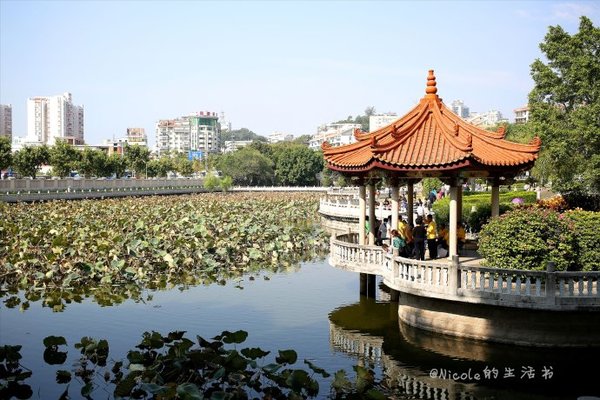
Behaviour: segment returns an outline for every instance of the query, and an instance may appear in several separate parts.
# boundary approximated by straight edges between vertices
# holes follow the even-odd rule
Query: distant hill
[[[228,141],[256,140],[264,142],[268,142],[268,139],[265,137],[257,134],[250,130],[246,128],[240,128],[242,129],[233,130],[226,132],[221,132],[221,142]]]

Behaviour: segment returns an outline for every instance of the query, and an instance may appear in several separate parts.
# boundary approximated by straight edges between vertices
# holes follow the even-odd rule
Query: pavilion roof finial
[[[437,93],[436,80],[434,73],[434,70],[429,70],[429,74],[427,80],[426,94],[430,95],[434,95]]]

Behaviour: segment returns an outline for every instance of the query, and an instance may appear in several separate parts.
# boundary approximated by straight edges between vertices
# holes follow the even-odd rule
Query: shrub
[[[570,209],[580,208],[584,210],[600,212],[600,194],[596,194],[586,193],[579,191],[572,191],[563,194],[563,196]]]
[[[600,244],[600,213],[596,212],[577,210],[572,210],[563,214],[565,218],[572,223],[573,229],[573,234],[575,238],[576,244],[577,263],[581,270],[588,271],[600,271],[600,251],[597,249]]]
[[[536,206],[542,208],[551,209],[557,211],[563,211],[569,208],[569,206],[565,200],[561,195],[557,195],[548,199],[544,199],[536,201]]]
[[[572,223],[555,211],[530,208],[528,209],[519,209],[512,211],[493,219],[481,230],[479,240],[479,252],[485,259],[485,264],[497,268],[539,270],[545,270],[548,262],[553,261],[557,271],[576,270],[576,251],[577,247]]]
[[[212,174],[205,177],[203,184],[205,189],[212,191],[219,187],[221,183],[220,178]]]
[[[233,181],[231,177],[230,176],[226,176],[220,180],[220,186],[223,192],[226,192],[230,190],[233,185]]]
[[[467,224],[470,231],[475,233],[480,231],[482,226],[491,218],[491,192],[465,192],[463,195],[463,203],[461,220]],[[512,199],[516,198],[523,198],[526,205],[536,201],[536,193],[528,191],[520,191],[518,192],[506,192],[500,193],[500,205],[499,210],[501,214],[513,209]],[[439,225],[443,223],[448,225],[449,219],[449,196],[435,202],[433,206],[436,222]]]

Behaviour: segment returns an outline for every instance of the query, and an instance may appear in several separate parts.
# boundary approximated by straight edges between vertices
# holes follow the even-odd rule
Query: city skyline
[[[155,145],[155,127],[158,120],[205,110],[224,112],[234,129],[246,127],[265,137],[279,130],[298,135],[315,133],[320,125],[364,113],[365,107],[374,106],[379,113],[396,112],[400,117],[423,96],[428,69],[435,69],[440,95],[447,105],[460,98],[476,113],[496,109],[514,121],[514,109],[523,106],[533,85],[529,72],[530,64],[541,55],[539,47],[550,25],[561,25],[567,32],[576,33],[581,14],[598,24],[600,6],[590,1],[564,2],[322,2],[133,2],[111,3],[87,2],[21,2],[1,0],[0,5],[0,104],[12,104],[13,137],[27,135],[27,98],[70,92],[85,109],[85,143],[96,144],[114,136],[122,137],[130,126],[146,128],[150,147]]]

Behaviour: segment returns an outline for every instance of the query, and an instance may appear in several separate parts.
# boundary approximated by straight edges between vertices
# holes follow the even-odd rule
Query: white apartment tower
[[[166,152],[179,152],[200,151],[205,154],[219,151],[219,140],[220,132],[217,113],[213,112],[198,112],[175,119],[169,120],[159,120],[156,125],[156,148],[159,154]]]
[[[4,136],[8,138],[12,143],[12,105],[0,105],[0,137]]]
[[[83,106],[77,106],[72,103],[72,98],[70,93],[65,93],[61,95],[46,97],[37,97],[29,98],[27,102],[27,116],[28,120],[27,135],[28,142],[37,142],[45,144],[52,145],[58,140],[63,140],[74,145],[84,145],[84,111]]]
[[[452,111],[460,117],[464,119],[469,117],[470,116],[470,112],[469,107],[465,106],[464,102],[461,100],[455,100],[451,103],[451,107]]]

